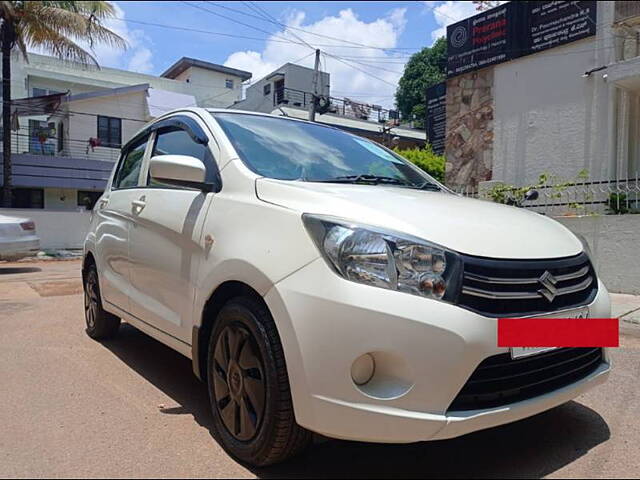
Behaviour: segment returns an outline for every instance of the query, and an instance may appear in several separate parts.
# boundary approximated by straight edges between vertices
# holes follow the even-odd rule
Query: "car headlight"
[[[453,301],[457,293],[460,280],[461,263],[458,255],[440,246],[421,239],[375,227],[360,225],[332,217],[304,214],[303,219],[306,227],[319,250],[331,268],[347,280],[382,288],[404,292],[438,300]]]

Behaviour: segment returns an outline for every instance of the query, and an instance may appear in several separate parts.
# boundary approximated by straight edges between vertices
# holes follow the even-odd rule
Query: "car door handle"
[[[142,211],[145,207],[146,206],[146,202],[143,200],[134,200],[130,203],[132,203],[132,206],[138,210],[138,212]]]
[[[100,200],[98,205],[99,207],[99,209],[104,209],[108,204],[109,199],[104,199]]]

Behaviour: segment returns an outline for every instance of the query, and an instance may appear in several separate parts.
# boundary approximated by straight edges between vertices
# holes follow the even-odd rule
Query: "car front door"
[[[98,216],[96,232],[96,250],[100,281],[101,293],[103,300],[127,312],[130,311],[129,297],[130,285],[130,261],[129,250],[130,232],[134,214],[136,207],[135,203],[140,194],[140,184],[144,157],[149,137],[145,135],[124,147],[110,186],[99,200],[94,209],[94,214]]]
[[[130,298],[132,313],[141,320],[187,344],[191,342],[191,321],[195,290],[194,283],[197,277],[197,268],[204,255],[204,246],[201,240],[204,219],[213,195],[201,190],[164,185],[150,178],[146,161],[144,173],[146,187],[138,192],[140,207],[135,214],[135,219],[130,232],[131,278]],[[207,178],[217,177],[217,169],[209,141],[204,129],[194,117],[185,115],[165,121],[167,125],[156,129],[151,140],[152,144],[149,157],[172,154],[192,156],[203,161],[207,168]]]

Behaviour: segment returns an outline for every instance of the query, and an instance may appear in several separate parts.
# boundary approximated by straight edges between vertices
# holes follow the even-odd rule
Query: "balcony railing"
[[[327,113],[344,117],[375,122],[384,123],[391,121],[397,124],[400,124],[399,116],[397,111],[384,109],[380,106],[355,102],[347,98],[342,99],[334,97],[329,97],[329,107]],[[313,93],[284,87],[274,90],[273,97],[273,102],[274,106],[290,106],[308,110],[313,100]]]
[[[114,162],[118,160],[120,152],[120,146],[110,146],[92,145],[89,139],[85,140],[73,139],[64,138],[60,145],[58,137],[33,136],[12,132],[11,138],[12,146],[12,152],[16,154],[29,154],[41,156],[61,157],[94,160],[110,161]],[[0,141],[0,153],[3,147]]]

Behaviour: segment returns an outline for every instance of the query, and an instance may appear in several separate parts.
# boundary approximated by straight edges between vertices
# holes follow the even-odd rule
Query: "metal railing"
[[[551,216],[614,214],[640,213],[640,175],[632,178],[583,182],[572,182],[539,186],[534,188],[538,193],[538,199],[522,202],[522,207]],[[453,187],[454,191],[463,196],[491,200],[495,198],[496,186],[484,191],[469,187]],[[501,197],[505,200],[511,199],[517,201],[522,198],[522,189],[516,188],[505,188],[497,186],[498,190],[502,190]]]
[[[398,111],[385,109],[378,105],[374,105],[357,102],[347,98],[328,97],[329,105],[327,113],[333,114],[349,118],[384,123],[391,121],[396,122],[399,126],[400,122]],[[307,110],[313,100],[313,94],[305,91],[284,87],[273,90],[273,106],[291,106]]]
[[[11,136],[12,144],[12,153],[17,154],[28,154],[46,156],[109,161],[117,161],[120,153],[120,145],[107,146],[97,144],[94,139],[93,146],[89,139],[85,140],[63,138],[61,145],[57,137],[35,136],[13,132]],[[3,147],[0,141],[0,153]]]

